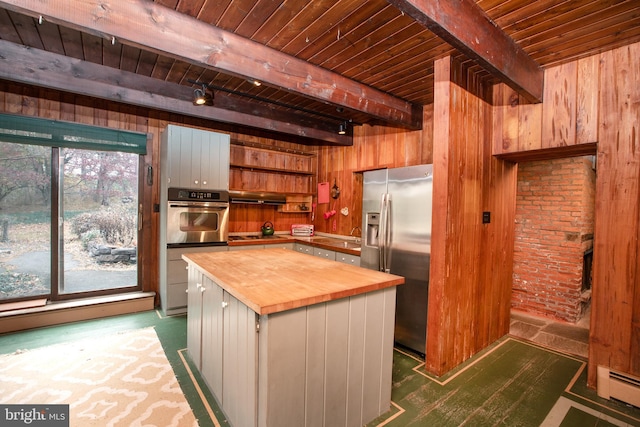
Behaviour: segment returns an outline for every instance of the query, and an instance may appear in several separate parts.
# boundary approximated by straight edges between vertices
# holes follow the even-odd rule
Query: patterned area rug
[[[0,404],[70,404],[70,426],[198,426],[197,422],[183,394],[154,329],[147,328],[88,340],[84,340],[0,356]]]

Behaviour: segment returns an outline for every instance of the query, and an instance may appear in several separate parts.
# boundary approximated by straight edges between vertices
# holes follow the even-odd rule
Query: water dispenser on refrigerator
[[[370,247],[378,247],[379,218],[379,213],[370,212],[366,214],[365,235],[364,244]]]

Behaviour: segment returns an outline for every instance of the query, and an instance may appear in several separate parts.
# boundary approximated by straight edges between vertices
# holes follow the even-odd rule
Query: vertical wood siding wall
[[[235,190],[262,191],[286,193],[301,193],[316,192],[315,186],[317,171],[317,156],[311,156],[304,159],[304,164],[296,165],[288,164],[292,159],[276,150],[311,153],[316,154],[317,148],[268,138],[230,132],[232,143],[237,140],[248,145],[252,144],[264,147],[273,147],[275,151],[259,150],[252,150],[244,146],[231,146],[231,162],[277,169],[310,169],[313,175],[302,175],[298,176],[265,172],[248,168],[239,169],[231,167],[230,176],[230,188]],[[276,231],[289,231],[292,224],[304,224],[311,223],[311,213],[283,213],[278,211],[277,207],[266,205],[232,204],[229,217],[229,227],[231,232],[244,232],[255,233],[260,232],[262,225],[267,221],[272,222]]]
[[[434,186],[432,246],[426,357],[426,369],[437,375],[442,375],[507,333],[509,329],[511,284],[513,259],[513,222],[515,209],[516,169],[514,164],[493,158],[491,154],[491,133],[492,113],[491,106],[480,98],[454,82],[464,80],[455,76],[462,72],[449,57],[436,61],[435,70],[434,133]],[[482,214],[486,211],[491,213],[491,223],[482,224]],[[465,86],[472,86],[473,82],[466,82]]]
[[[509,89],[502,85],[495,86],[495,108],[493,154],[517,160],[522,159],[550,158],[581,154],[595,154],[597,145],[596,198],[591,321],[589,353],[588,384],[595,388],[597,364],[637,376],[640,375],[640,151],[640,44],[636,43],[546,70],[544,103],[535,105],[526,105]]]
[[[495,109],[493,154],[509,158],[509,154],[543,155],[548,150],[553,150],[551,157],[560,149],[566,150],[567,154],[572,154],[572,150],[585,154],[595,154],[595,148],[591,144],[598,142],[598,86],[600,82],[599,59],[597,55],[545,70],[544,77],[544,103],[529,104],[514,91],[503,84],[494,86],[494,101]],[[605,79],[602,84],[609,84]]]
[[[640,43],[600,54],[600,74],[597,175],[596,182],[596,203],[594,243],[593,298],[589,354],[589,382],[595,385],[597,365],[604,365],[616,370],[640,376],[640,252],[639,248],[640,226]]]

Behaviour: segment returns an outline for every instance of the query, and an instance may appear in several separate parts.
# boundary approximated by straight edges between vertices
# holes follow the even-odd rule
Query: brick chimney
[[[523,163],[518,164],[518,190],[517,194],[512,308],[527,313],[572,323],[578,322],[590,301],[590,282],[583,288],[583,270],[585,263],[590,269],[590,262],[584,263],[585,256],[593,247],[594,212],[595,208],[595,175],[592,156]]]

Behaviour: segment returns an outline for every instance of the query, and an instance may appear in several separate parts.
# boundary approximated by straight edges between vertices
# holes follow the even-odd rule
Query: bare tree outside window
[[[61,295],[137,287],[137,222],[138,154],[48,147],[0,142],[0,302],[49,294],[54,285]],[[59,252],[59,277],[51,277],[51,248]],[[51,224],[58,224],[60,242],[51,242]],[[58,156],[60,170],[51,170],[52,156]],[[52,203],[58,207],[60,218],[52,218]],[[60,188],[52,192],[51,182],[59,183]],[[50,194],[60,194],[53,201]],[[7,224],[5,233],[1,224]]]

